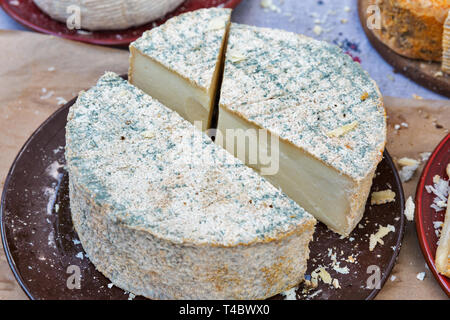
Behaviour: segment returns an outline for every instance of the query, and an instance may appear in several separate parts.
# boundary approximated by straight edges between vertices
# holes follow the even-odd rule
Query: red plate
[[[438,238],[433,225],[433,221],[444,221],[445,210],[437,212],[429,206],[433,203],[434,195],[429,193],[425,190],[425,185],[433,185],[433,177],[436,175],[447,179],[446,167],[450,160],[450,134],[448,134],[437,147],[431,156],[423,172],[418,185],[416,193],[416,214],[415,218],[418,237],[424,256],[430,269],[433,273],[442,288],[450,298],[450,279],[438,273],[435,264],[435,258]]]
[[[123,30],[99,31],[87,32],[68,29],[65,24],[54,20],[42,11],[34,4],[33,0],[0,0],[0,4],[8,15],[20,23],[25,26],[36,31],[78,41],[101,45],[122,46],[126,46],[141,36],[143,32],[161,24],[172,17],[186,12],[196,10],[202,8],[217,7],[234,8],[243,0],[187,0],[179,7],[176,10],[157,20],[146,24],[142,26]]]

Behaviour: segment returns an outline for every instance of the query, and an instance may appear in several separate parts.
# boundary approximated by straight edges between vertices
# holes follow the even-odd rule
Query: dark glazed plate
[[[85,254],[72,225],[68,193],[68,175],[64,168],[65,125],[69,108],[76,100],[72,100],[53,114],[28,140],[13,163],[5,183],[1,205],[1,234],[7,258],[17,280],[27,295],[32,299],[128,299],[128,294],[116,287],[108,288],[110,281],[98,272]],[[302,286],[297,292],[297,299],[373,299],[388,277],[396,261],[400,249],[404,231],[404,199],[402,187],[392,160],[386,150],[383,160],[378,167],[372,191],[391,189],[396,193],[396,201],[385,205],[373,206],[367,204],[364,218],[349,238],[345,239],[330,231],[322,224],[317,225],[314,241],[310,245],[311,251],[307,275],[320,266],[330,266],[332,254],[335,253],[341,268],[348,268],[348,274],[339,273],[331,267],[327,269],[333,278],[339,279],[341,290],[320,282],[319,287],[304,293]],[[396,230],[383,237],[384,245],[377,245],[373,252],[369,251],[369,237],[378,231],[379,226],[393,225]],[[70,266],[79,267],[81,272],[81,289],[68,289],[67,282],[71,274]],[[354,263],[346,261],[350,255],[355,259]],[[273,299],[282,299],[280,294]]]
[[[450,279],[438,273],[435,264],[435,258],[436,254],[438,237],[437,237],[433,223],[435,221],[444,221],[445,210],[437,212],[430,207],[435,196],[427,192],[425,188],[426,185],[433,185],[433,176],[438,175],[444,179],[448,179],[446,171],[447,164],[450,163],[450,134],[448,134],[435,149],[423,171],[416,192],[416,214],[415,218],[417,234],[421,247],[424,256],[430,269],[446,294],[450,297]]]
[[[142,26],[123,30],[99,31],[90,32],[73,30],[69,30],[64,23],[54,20],[49,16],[43,12],[34,4],[33,0],[0,0],[0,4],[5,11],[9,15],[18,22],[31,29],[39,32],[58,36],[72,40],[90,43],[99,45],[122,46],[126,46],[141,36],[144,31],[151,29],[162,24],[169,19],[177,15],[202,8],[217,7],[234,8],[243,0],[187,0],[174,11],[159,19],[148,23]]]

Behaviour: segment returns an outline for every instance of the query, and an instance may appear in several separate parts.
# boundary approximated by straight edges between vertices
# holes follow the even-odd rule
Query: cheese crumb
[[[213,19],[209,22],[208,28],[211,32],[212,31],[223,29],[226,27],[226,21],[223,17],[220,17]]]
[[[46,88],[44,88],[43,87],[42,92],[47,94],[40,96],[40,97],[41,100],[45,100],[51,98],[53,96],[54,92],[55,91],[49,91],[48,93]]]
[[[333,279],[332,283],[334,287],[334,288],[339,289],[342,287],[340,285],[338,279]]]
[[[349,124],[328,132],[327,135],[327,136],[332,137],[339,137],[353,130],[358,126],[358,122],[356,121],[353,122]]]
[[[396,201],[395,200],[396,193],[389,189],[383,191],[373,192],[371,196],[371,205],[379,205],[388,203]]]
[[[409,158],[405,157],[404,157],[400,159],[396,162],[401,166],[412,166],[419,165],[420,163],[420,162],[414,159]]]
[[[435,175],[433,178],[433,183],[438,184],[439,183],[441,178],[440,177],[439,175]]]
[[[319,273],[318,274],[320,278],[321,278],[323,282],[327,284],[331,284],[332,282],[332,278],[330,274],[323,268],[323,267],[319,269]]]
[[[155,137],[154,133],[148,130],[146,132],[145,130],[142,134],[143,137],[147,139],[151,139]]]
[[[244,55],[238,52],[230,52],[228,59],[233,63],[238,63],[247,59],[248,58]]]
[[[416,166],[406,166],[402,168],[399,172],[399,174],[400,178],[403,183],[410,181],[414,175],[418,167],[418,165]]]
[[[413,221],[414,219],[415,204],[414,203],[411,196],[407,199],[405,207],[405,209],[404,213],[408,221]]]
[[[67,100],[62,97],[56,97],[57,103],[59,105],[63,105],[67,103]]]
[[[281,9],[274,4],[272,0],[263,0],[260,2],[260,6],[264,9],[279,13],[281,12]]]
[[[423,281],[426,275],[426,274],[425,272],[421,272],[417,274],[416,278],[421,281]]]
[[[317,25],[313,28],[313,32],[318,36],[320,36],[323,31],[322,27],[318,25]]]
[[[295,287],[281,293],[285,298],[283,299],[285,300],[297,300],[297,295],[296,290],[298,289]]]
[[[419,100],[423,100],[423,97],[422,97],[418,95],[414,94],[412,95],[414,99]]]
[[[402,182],[406,182],[410,180],[414,175],[415,172],[418,168],[420,164],[420,161],[419,161],[405,157],[400,159],[397,162],[398,165],[402,166],[402,168],[399,172],[400,177]]]
[[[391,232],[395,232],[395,227],[391,225],[387,225],[386,227],[380,226],[380,227],[377,233],[371,235],[370,237],[369,250],[372,251],[373,251],[375,247],[378,243],[382,245],[384,245],[384,241],[381,239],[389,233]]]
[[[421,158],[423,162],[429,161],[428,160],[431,155],[431,152],[422,152],[424,153],[420,153]]]

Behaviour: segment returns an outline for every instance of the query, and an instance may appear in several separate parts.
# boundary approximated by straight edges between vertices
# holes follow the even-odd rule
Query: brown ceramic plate
[[[443,76],[436,77],[435,74],[441,70],[441,63],[435,62],[428,62],[405,57],[398,54],[379,40],[367,26],[367,9],[369,5],[369,0],[358,0],[359,17],[360,17],[361,24],[371,44],[377,51],[389,64],[393,66],[395,72],[399,72],[421,85],[444,96],[450,97],[450,74],[443,74]]]
[[[68,194],[68,175],[64,168],[65,125],[69,108],[76,100],[72,100],[53,114],[28,140],[13,163],[5,183],[1,205],[1,234],[6,255],[15,277],[30,299],[128,299],[128,294],[116,287],[108,288],[110,281],[98,272],[85,254],[72,225]],[[320,266],[330,266],[332,254],[336,253],[336,259],[347,274],[339,273],[331,267],[327,269],[333,278],[337,278],[342,289],[336,289],[332,286],[321,282],[318,288],[304,292],[302,287],[297,290],[297,299],[373,299],[387,279],[395,263],[399,252],[404,231],[404,196],[399,178],[389,154],[385,152],[383,160],[378,167],[372,190],[392,189],[396,194],[396,201],[385,205],[373,206],[367,204],[364,219],[348,239],[342,239],[323,225],[318,223],[314,239],[310,246],[311,251],[307,275]],[[369,236],[378,231],[379,226],[393,225],[396,229],[383,238],[384,244],[376,246],[375,250],[369,251]],[[67,285],[69,266],[78,266],[81,271],[81,289],[69,289]],[[350,256],[354,257],[354,263],[348,262]],[[280,295],[273,299],[283,299]]]

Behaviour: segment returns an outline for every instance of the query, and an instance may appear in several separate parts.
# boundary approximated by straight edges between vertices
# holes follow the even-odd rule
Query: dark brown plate
[[[394,67],[395,72],[399,72],[421,85],[444,96],[450,97],[450,75],[444,73],[444,75],[439,77],[435,77],[436,72],[441,71],[441,63],[435,62],[428,62],[405,57],[398,54],[379,40],[367,26],[367,16],[368,0],[358,0],[358,7],[361,24],[371,44],[386,61]]]
[[[64,168],[65,127],[68,110],[75,100],[73,100],[53,114],[28,140],[13,163],[5,183],[1,205],[1,232],[4,247],[8,261],[17,280],[30,299],[128,299],[128,294],[116,287],[108,288],[110,281],[97,271],[93,265],[85,255],[71,221],[68,193],[68,175]],[[373,299],[387,279],[394,265],[400,249],[404,231],[404,196],[399,178],[389,154],[385,152],[384,158],[378,167],[372,190],[392,189],[396,194],[396,201],[387,205],[375,206],[367,205],[361,228],[357,227],[349,239],[342,239],[323,225],[318,223],[314,239],[310,246],[311,252],[307,275],[319,265],[328,266],[331,260],[327,253],[329,248],[336,252],[338,260],[353,255],[357,263],[340,262],[341,267],[348,266],[350,274],[340,274],[328,268],[332,277],[338,279],[342,289],[338,289],[320,282],[319,287],[304,294],[299,289],[297,299]],[[383,237],[384,245],[377,245],[374,251],[369,252],[369,236],[378,231],[380,225],[385,226],[389,224],[395,226],[395,232]],[[81,289],[69,289],[66,284],[71,274],[67,272],[68,266],[79,266],[81,273]],[[379,279],[377,288],[367,288],[366,284],[375,278]],[[282,299],[280,295],[274,299]]]

